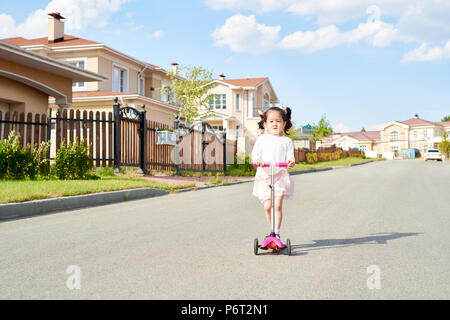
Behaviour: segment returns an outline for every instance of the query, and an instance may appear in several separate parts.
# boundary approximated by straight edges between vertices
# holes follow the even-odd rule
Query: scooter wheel
[[[288,239],[286,240],[287,252],[290,257],[291,255],[291,244],[290,239]]]
[[[257,255],[258,255],[258,249],[259,247],[258,240],[256,237],[254,240],[254,254]]]

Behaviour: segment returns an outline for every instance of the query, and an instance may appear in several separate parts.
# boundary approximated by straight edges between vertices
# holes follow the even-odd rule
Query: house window
[[[212,126],[213,129],[221,132],[224,132],[224,130],[223,126]]]
[[[365,145],[360,145],[360,150],[365,152],[367,148],[367,146]]]
[[[119,67],[113,67],[113,91],[116,92],[125,92],[128,90],[127,85],[128,85],[127,80],[128,79],[127,70],[124,69]]]
[[[397,146],[391,146],[391,151],[394,152],[399,150],[399,147]]]
[[[393,142],[394,141],[398,140],[398,131],[392,131],[390,134],[390,138]]]
[[[264,96],[264,101],[263,110],[266,110],[270,108],[270,104],[269,100],[270,100],[268,95],[267,92]]]
[[[144,96],[145,94],[145,82],[144,78],[140,77],[138,78],[139,80],[139,95]]]
[[[423,130],[423,137],[426,138],[428,137],[428,133],[427,130]]]
[[[418,139],[418,132],[416,131],[413,132],[414,139]]]
[[[212,95],[209,103],[209,107],[211,110],[214,109],[226,109],[226,94],[214,94],[216,95]]]
[[[240,106],[239,104],[240,98],[240,94],[236,94],[235,97],[235,110],[238,111],[240,110]]]
[[[69,64],[73,66],[77,67],[81,69],[85,69],[86,68],[86,64],[84,60],[81,60],[77,61],[70,61]],[[85,89],[86,87],[86,86],[85,82],[75,82],[72,84],[72,88],[75,90]]]
[[[257,117],[257,110],[255,100],[255,96],[253,92],[248,92],[248,117],[251,118]]]
[[[236,130],[235,128],[236,131],[236,135],[235,133],[236,139],[240,136],[240,126],[238,125],[236,125]]]

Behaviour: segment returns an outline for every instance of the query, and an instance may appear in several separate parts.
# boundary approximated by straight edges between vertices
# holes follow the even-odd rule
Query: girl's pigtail
[[[258,112],[260,116],[261,119],[258,123],[258,125],[259,129],[264,130],[264,124],[266,120],[266,112],[264,112],[260,110],[258,110]]]
[[[291,109],[288,107],[287,107],[283,109],[285,113],[286,123],[284,130],[285,134],[288,134],[289,129],[292,127],[291,116]]]

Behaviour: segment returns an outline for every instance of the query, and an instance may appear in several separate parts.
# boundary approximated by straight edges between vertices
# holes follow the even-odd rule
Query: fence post
[[[227,148],[227,135],[225,131],[223,134],[223,167],[224,175],[227,176],[227,171],[226,167],[227,163],[226,164]]]
[[[180,174],[179,169],[179,127],[180,119],[179,115],[176,115],[175,118],[174,125],[174,129],[176,136],[176,143],[174,147],[174,154],[175,170],[175,174],[178,175]]]
[[[140,137],[140,166],[143,173],[145,174],[147,173],[146,166],[145,161],[146,163],[146,146],[147,126],[146,115],[145,104],[143,104],[142,107],[143,111],[141,113]]]
[[[114,99],[113,109],[114,117],[114,169],[117,173],[120,169],[120,160],[121,152],[120,147],[121,139],[120,134],[121,136],[120,123],[120,104],[118,103],[118,99],[116,96]]]
[[[202,122],[202,174],[205,171],[206,167],[204,156],[205,149],[207,144],[205,140],[204,142],[205,130],[206,132],[206,127],[204,122]]]
[[[50,142],[51,144],[51,120],[52,110],[50,107],[48,117],[47,116],[47,121],[46,142],[48,143]],[[46,156],[47,158],[47,162],[49,166],[50,164],[50,152],[51,147],[49,148],[48,148]]]

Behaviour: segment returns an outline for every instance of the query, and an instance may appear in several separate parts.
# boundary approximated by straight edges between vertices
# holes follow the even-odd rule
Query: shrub
[[[254,176],[256,173],[256,168],[252,166],[254,165],[253,164],[249,154],[244,156],[240,155],[239,158],[239,162],[238,160],[238,156],[237,154],[234,158],[234,164],[230,165],[227,165],[227,168],[228,174],[235,176]]]
[[[318,154],[316,153],[307,153],[306,158],[307,156],[307,163],[310,164],[318,162]]]
[[[55,162],[55,173],[59,179],[65,180],[78,179],[83,179],[92,178],[92,174],[89,174],[93,167],[93,159],[88,153],[88,147],[86,141],[83,139],[80,143],[78,137],[75,141],[66,145],[65,140],[62,144],[56,155]]]
[[[38,146],[33,148],[29,145],[24,148],[20,145],[19,136],[13,131],[9,133],[8,139],[0,140],[0,179],[26,179],[24,178],[34,179],[39,175],[48,175],[49,171],[49,168],[46,156],[49,147],[49,143],[43,142]]]

